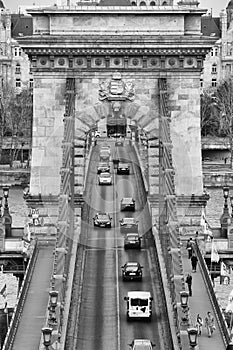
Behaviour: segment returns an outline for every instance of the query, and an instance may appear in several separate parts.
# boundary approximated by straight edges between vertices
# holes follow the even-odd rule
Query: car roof
[[[151,345],[151,341],[148,339],[135,339],[134,342],[135,345],[143,344],[144,345]]]
[[[105,162],[101,162],[97,165],[100,166],[109,166],[109,163]]]
[[[126,197],[122,198],[122,201],[125,202],[129,202],[133,201],[133,198],[131,197]]]
[[[99,215],[110,215],[108,213],[104,212],[99,212],[95,215],[101,216]]]
[[[124,165],[124,166],[128,165],[128,163],[123,161],[121,161],[118,163],[118,167],[120,165]]]
[[[147,291],[128,291],[127,296],[130,298],[137,298],[146,299],[151,297],[151,293]]]
[[[138,236],[140,235],[136,232],[130,232],[132,233],[128,233],[127,232],[126,237],[134,236]]]
[[[111,177],[111,174],[108,172],[102,172],[102,173],[98,175],[101,177]]]
[[[137,220],[133,217],[124,217],[122,220],[122,222],[131,223],[135,223],[136,221]]]
[[[133,266],[137,266],[140,264],[137,262],[126,262],[125,265],[130,266],[128,265]]]

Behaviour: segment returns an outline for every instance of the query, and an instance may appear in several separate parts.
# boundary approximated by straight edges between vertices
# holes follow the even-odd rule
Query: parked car
[[[100,212],[96,213],[96,214],[93,219],[94,226],[105,227],[111,227],[111,222],[112,218],[111,218],[109,213],[103,212]]]
[[[99,174],[103,172],[110,172],[110,167],[109,163],[105,162],[100,162],[97,167],[97,174]]]
[[[121,200],[121,211],[135,211],[135,200],[131,197],[126,197]]]
[[[134,339],[132,343],[128,345],[130,346],[132,350],[152,350],[152,348],[156,345],[154,344],[149,340],[147,339]]]
[[[127,249],[131,248],[136,249],[141,249],[141,238],[138,233],[134,232],[136,233],[130,233],[126,234],[126,235],[124,239],[124,248]]]
[[[142,270],[143,266],[139,265],[141,264],[137,262],[128,262],[121,266],[122,270],[122,279],[123,281],[132,280],[142,280]]]
[[[117,166],[117,174],[125,174],[129,175],[130,173],[130,165],[128,163],[120,162],[119,162]]]
[[[100,185],[111,185],[112,183],[112,175],[108,172],[101,172],[98,177],[99,186]]]
[[[138,232],[138,222],[135,218],[131,217],[125,217],[120,220],[120,231],[121,233],[134,232]]]

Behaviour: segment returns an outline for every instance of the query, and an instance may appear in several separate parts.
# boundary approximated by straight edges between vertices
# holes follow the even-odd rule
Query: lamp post
[[[190,325],[189,324],[188,315],[189,308],[188,305],[189,293],[186,291],[181,291],[180,294],[180,300],[182,309],[181,324],[181,325],[186,326]]]
[[[7,238],[11,237],[11,232],[12,218],[9,212],[8,200],[9,192],[9,186],[5,185],[2,189],[3,189],[4,200],[5,200],[3,212],[3,223],[5,226],[5,237]]]
[[[49,320],[48,318],[49,325],[54,326],[56,326],[57,325],[56,308],[58,304],[58,296],[59,292],[54,290],[53,290],[49,292],[50,299],[49,300]]]
[[[46,350],[49,350],[49,346],[51,345],[52,331],[53,329],[49,327],[43,327],[42,329],[43,339],[43,343],[45,347]]]
[[[197,346],[197,339],[198,331],[196,327],[191,327],[187,329],[189,340],[190,348],[193,349]]]
[[[228,186],[224,186],[223,188],[223,192],[224,202],[223,212],[220,218],[221,230],[221,237],[226,238],[227,238],[228,228],[230,216],[229,212],[228,203],[229,192],[229,188]]]

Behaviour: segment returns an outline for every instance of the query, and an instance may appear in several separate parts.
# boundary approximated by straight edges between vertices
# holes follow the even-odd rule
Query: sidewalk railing
[[[229,344],[230,340],[230,335],[228,329],[227,323],[226,322],[215,294],[209,270],[202,254],[199,248],[198,244],[196,244],[195,247],[196,252],[201,269],[201,272],[206,285],[210,300],[212,304],[215,314],[216,317],[222,334],[223,340],[226,346]]]
[[[29,286],[33,273],[34,268],[38,253],[38,245],[36,240],[35,243],[34,248],[30,258],[28,264],[24,277],[22,285],[20,289],[19,295],[17,301],[8,330],[2,349],[3,350],[11,350],[14,342],[15,335],[16,335],[19,323],[23,310],[24,304],[26,299],[27,293]]]

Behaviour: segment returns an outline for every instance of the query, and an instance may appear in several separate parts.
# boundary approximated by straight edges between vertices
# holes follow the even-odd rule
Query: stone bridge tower
[[[159,79],[166,79],[171,119],[170,132],[172,143],[172,155],[175,172],[175,191],[183,206],[191,195],[197,203],[203,192],[201,154],[200,111],[200,76],[204,58],[215,40],[201,35],[201,17],[206,11],[198,8],[198,2],[194,0],[181,0],[177,6],[173,6],[171,0],[167,4],[156,1],[151,5],[137,3],[132,5],[129,1],[121,0],[119,5],[105,6],[103,2],[87,5],[69,6],[32,9],[28,11],[33,16],[33,36],[19,38],[19,42],[29,56],[34,77],[34,100],[32,164],[30,190],[32,198],[43,197],[55,198],[60,192],[60,170],[62,158],[63,120],[65,112],[65,90],[67,78],[74,78],[76,94],[75,105],[75,142],[78,143],[99,120],[107,115],[106,104],[100,98],[100,92],[108,82],[118,79],[129,90],[133,87],[133,100],[127,97],[123,102],[125,115],[147,132],[149,139],[159,139]],[[155,194],[158,181],[154,175],[150,188],[150,195]],[[77,180],[76,193],[81,189]]]

